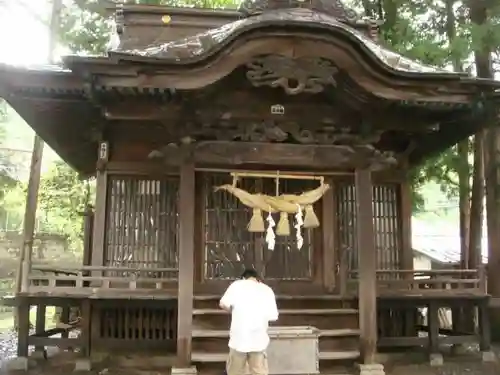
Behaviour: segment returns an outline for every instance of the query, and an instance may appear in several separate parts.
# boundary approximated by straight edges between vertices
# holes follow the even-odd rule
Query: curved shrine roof
[[[198,62],[222,49],[229,43],[241,35],[257,29],[269,29],[273,27],[287,27],[326,30],[353,41],[359,44],[370,54],[387,67],[399,72],[420,74],[425,73],[436,74],[463,75],[423,64],[405,57],[382,46],[360,31],[330,15],[309,9],[297,8],[268,10],[257,15],[235,21],[214,29],[179,40],[164,43],[160,41],[140,49],[117,48],[109,51],[109,56],[115,56],[123,60],[134,60],[147,61],[143,58],[165,63],[184,64]]]

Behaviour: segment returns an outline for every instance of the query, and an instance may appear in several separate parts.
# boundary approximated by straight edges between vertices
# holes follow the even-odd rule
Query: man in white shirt
[[[229,286],[220,301],[220,308],[231,313],[231,321],[229,345],[229,354],[226,366],[227,375],[245,375],[245,369],[247,362],[251,375],[268,375],[268,367],[266,350],[270,341],[268,334],[269,321],[275,321],[279,318],[275,295],[271,288],[260,281],[258,274],[254,269],[246,269],[242,275],[242,279],[234,282]]]

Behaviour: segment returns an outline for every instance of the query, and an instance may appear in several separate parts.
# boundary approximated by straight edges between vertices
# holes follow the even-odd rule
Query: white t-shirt
[[[230,285],[221,299],[220,304],[224,306],[231,307],[231,321],[229,347],[239,352],[247,353],[252,352],[260,352],[266,350],[270,340],[268,334],[268,322],[278,320],[278,311],[274,293],[270,287],[254,280],[237,280]]]

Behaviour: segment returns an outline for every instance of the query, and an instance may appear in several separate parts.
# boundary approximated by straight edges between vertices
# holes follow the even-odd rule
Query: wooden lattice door
[[[377,270],[394,270],[400,268],[401,238],[398,192],[399,184],[381,184],[373,186],[372,196],[375,242],[377,254]],[[356,274],[352,272],[358,270],[358,251],[356,241],[356,207],[355,186],[351,183],[337,184],[336,189],[337,194],[336,198],[337,226],[337,244],[341,277],[345,277],[345,280],[339,280],[340,283],[346,283],[350,279],[356,279]]]
[[[203,174],[204,210],[204,266],[203,272],[205,280],[234,280],[240,276],[245,267],[253,267],[261,271],[266,280],[312,281],[313,275],[312,257],[314,249],[314,230],[310,229],[303,230],[304,243],[301,249],[297,249],[293,225],[293,219],[290,215],[290,236],[277,236],[275,250],[268,250],[264,239],[265,233],[251,233],[246,229],[251,216],[251,210],[243,205],[233,196],[225,192],[214,192],[214,186],[230,183],[231,177],[225,173]],[[275,185],[272,179],[249,178],[241,180],[240,186],[250,192],[261,192],[267,194],[275,194]],[[280,192],[291,194],[299,193],[317,186],[317,181],[283,180],[280,184]],[[274,217],[277,223],[280,217]]]

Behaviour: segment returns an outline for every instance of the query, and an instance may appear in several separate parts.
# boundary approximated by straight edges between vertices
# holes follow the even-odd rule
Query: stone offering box
[[[313,327],[305,326],[291,326],[287,327],[271,327],[269,333],[271,340],[267,353],[268,355],[269,375],[287,375],[298,374],[302,375],[306,374],[310,375],[315,374],[319,374],[319,353],[318,346],[319,330]]]

